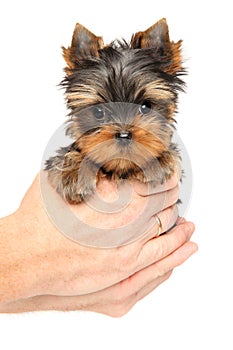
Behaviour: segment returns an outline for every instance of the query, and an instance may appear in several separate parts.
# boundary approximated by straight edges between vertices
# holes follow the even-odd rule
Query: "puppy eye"
[[[92,109],[93,114],[97,120],[100,120],[104,118],[105,114],[104,108],[101,106],[94,106]]]
[[[146,114],[150,112],[151,108],[151,104],[150,101],[144,101],[139,108],[139,112],[142,114]]]

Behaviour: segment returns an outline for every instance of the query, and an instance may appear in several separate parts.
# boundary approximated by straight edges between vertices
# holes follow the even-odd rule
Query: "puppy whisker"
[[[116,40],[109,44],[105,45],[102,38],[93,34],[80,24],[76,25],[73,35],[71,46],[63,49],[63,55],[66,62],[65,71],[66,75],[61,84],[65,91],[65,96],[69,113],[69,118],[66,123],[66,134],[74,140],[70,146],[59,149],[56,155],[48,159],[45,165],[50,183],[63,198],[70,203],[77,203],[94,193],[96,184],[102,176],[117,181],[124,179],[134,179],[144,182],[150,181],[155,187],[170,178],[175,171],[180,171],[181,178],[180,154],[172,139],[178,102],[178,92],[183,91],[185,85],[181,77],[186,73],[182,62],[181,47],[182,41],[175,42],[170,40],[168,27],[166,19],[162,19],[146,30],[133,34],[130,42]]]

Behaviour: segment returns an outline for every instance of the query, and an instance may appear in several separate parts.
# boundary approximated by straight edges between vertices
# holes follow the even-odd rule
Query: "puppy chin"
[[[116,173],[118,176],[127,178],[128,177],[127,175],[138,172],[141,168],[139,164],[135,164],[134,162],[129,159],[120,158],[116,158],[116,159],[111,160],[104,163],[102,167],[103,171],[103,172],[110,173]]]

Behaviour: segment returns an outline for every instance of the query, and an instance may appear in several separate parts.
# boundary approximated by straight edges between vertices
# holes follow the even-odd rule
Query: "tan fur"
[[[116,181],[124,179],[136,179],[143,182],[150,182],[155,186],[169,178],[179,166],[179,153],[172,141],[174,115],[176,111],[177,91],[182,90],[183,82],[179,77],[182,72],[181,40],[176,43],[170,40],[167,21],[163,18],[145,31],[140,31],[133,35],[130,44],[124,43],[104,45],[102,38],[93,34],[80,24],[76,24],[72,39],[71,46],[63,49],[63,55],[67,65],[65,69],[66,77],[63,84],[66,88],[66,95],[67,105],[70,110],[70,118],[67,133],[73,140],[72,144],[59,150],[57,155],[48,159],[46,168],[50,182],[60,195],[70,203],[77,203],[89,196],[95,191],[97,181],[104,176]],[[96,109],[100,105],[100,116],[98,108],[96,113]]]
[[[73,34],[71,46],[67,48],[67,49],[63,47],[63,56],[67,64],[67,66],[65,70],[67,74],[71,74],[72,70],[75,68],[76,64],[77,54],[84,52],[88,57],[88,55],[93,55],[98,56],[98,50],[102,48],[104,46],[102,37],[100,37],[96,36],[83,26],[81,24],[77,23]],[[85,32],[86,36],[90,38],[90,46],[85,51],[83,47],[82,49],[82,44],[81,40],[79,43],[79,38],[80,32]],[[80,51],[76,51],[78,46]]]

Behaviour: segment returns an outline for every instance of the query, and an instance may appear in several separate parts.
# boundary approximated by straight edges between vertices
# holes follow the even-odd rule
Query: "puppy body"
[[[181,48],[181,41],[175,43],[170,40],[166,20],[162,19],[147,30],[133,35],[129,44],[124,41],[115,41],[108,45],[104,45],[102,38],[96,36],[78,23],[75,28],[71,46],[66,49],[62,48],[67,65],[65,69],[66,76],[61,84],[66,90],[67,105],[70,111],[67,129],[67,134],[75,141],[69,146],[58,150],[57,155],[47,160],[46,165],[49,181],[61,196],[70,203],[78,203],[95,191],[96,183],[100,177],[105,176],[116,181],[124,179],[137,179],[143,182],[151,182],[155,186],[169,178],[175,171],[179,171],[180,158],[176,145],[172,143],[178,92],[183,90],[184,84],[180,77],[185,73],[182,67]]]

